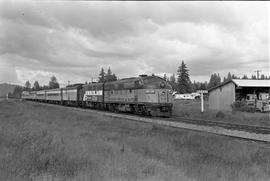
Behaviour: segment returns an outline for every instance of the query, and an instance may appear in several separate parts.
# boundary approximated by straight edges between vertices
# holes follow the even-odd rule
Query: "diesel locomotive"
[[[63,88],[34,91],[24,91],[22,94],[22,99],[44,102],[75,106],[87,108],[101,109],[116,112],[127,112],[149,116],[155,116],[170,117],[172,113],[172,87],[167,81],[157,76],[153,76],[141,75],[142,76],[122,79],[116,81],[101,83],[79,84]]]

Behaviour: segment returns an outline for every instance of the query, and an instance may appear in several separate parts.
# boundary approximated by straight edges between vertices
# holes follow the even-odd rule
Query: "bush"
[[[253,107],[248,106],[246,102],[244,101],[235,101],[231,106],[233,111],[249,112],[255,112],[255,108]]]
[[[225,114],[221,111],[220,111],[216,113],[216,117],[219,118],[224,118],[225,116]]]

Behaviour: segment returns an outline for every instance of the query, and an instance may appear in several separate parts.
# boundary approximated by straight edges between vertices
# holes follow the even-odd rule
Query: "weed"
[[[222,111],[218,111],[216,114],[216,118],[224,118],[225,116],[225,115]]]

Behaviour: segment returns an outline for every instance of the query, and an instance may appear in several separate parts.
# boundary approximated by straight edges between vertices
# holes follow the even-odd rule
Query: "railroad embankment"
[[[57,180],[61,179],[76,180],[200,180],[216,181],[221,180],[245,180],[270,180],[270,149],[269,145],[205,133],[158,126],[148,123],[137,122],[107,117],[92,112],[82,111],[60,106],[55,106],[23,101],[0,101],[0,180]]]

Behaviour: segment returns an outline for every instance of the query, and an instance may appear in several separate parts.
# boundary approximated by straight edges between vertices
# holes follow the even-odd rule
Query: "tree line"
[[[268,77],[263,74],[262,73],[260,77],[256,77],[256,75],[252,75],[250,78],[246,75],[239,77],[229,72],[225,78],[224,76],[222,81],[220,74],[216,73],[211,74],[209,82],[205,81],[206,82],[199,82],[195,81],[191,82],[188,68],[184,61],[182,59],[182,61],[179,67],[178,67],[176,75],[174,73],[169,77],[168,78],[166,74],[164,74],[163,78],[171,84],[174,91],[176,91],[180,93],[188,93],[195,92],[198,90],[206,90],[219,85],[223,83],[232,79],[270,79],[270,76]],[[39,82],[35,81],[32,87],[30,81],[26,81],[25,85],[24,87],[20,86],[16,86],[13,93],[9,93],[10,98],[11,97],[17,97],[19,98],[23,90],[24,91],[35,91],[47,89],[52,89],[59,88],[59,84],[55,76],[53,75],[50,79],[48,85],[46,85],[40,86]],[[117,76],[111,71],[110,67],[108,68],[106,72],[105,71],[103,67],[102,67],[99,73],[98,80],[99,83],[103,83],[108,82],[115,81],[117,80]],[[87,82],[84,83],[87,84]]]
[[[14,89],[13,93],[9,93],[8,95],[9,97],[20,98],[23,91],[36,91],[48,89],[53,89],[58,88],[60,87],[58,82],[55,76],[53,75],[50,79],[49,83],[47,84],[49,85],[40,86],[39,82],[37,81],[34,82],[33,87],[31,87],[31,84],[29,80],[27,81],[26,82],[24,86],[16,86]]]
[[[209,82],[205,81],[206,82],[191,82],[189,75],[189,70],[186,65],[184,61],[182,61],[180,66],[178,67],[176,77],[174,73],[173,75],[168,78],[166,74],[165,73],[163,78],[169,82],[172,86],[173,90],[183,94],[184,93],[188,93],[195,92],[198,90],[206,90],[219,85],[232,79],[270,79],[270,76],[268,77],[263,74],[261,74],[261,76],[257,78],[256,75],[252,75],[250,78],[246,75],[239,77],[229,72],[227,76],[223,78],[222,82],[221,77],[218,73],[215,73],[211,74]]]
[[[8,95],[9,97],[20,98],[23,91],[36,91],[50,89],[55,89],[60,87],[56,77],[53,75],[50,79],[48,85],[45,85],[41,86],[38,81],[35,81],[33,85],[33,87],[29,80],[26,81],[24,85],[25,86],[16,86],[14,89],[13,93],[9,93]],[[117,76],[111,71],[110,66],[107,71],[106,73],[103,67],[102,67],[99,74],[98,81],[99,83],[103,83],[108,82],[115,81],[117,80]],[[84,83],[87,84],[87,82]]]

